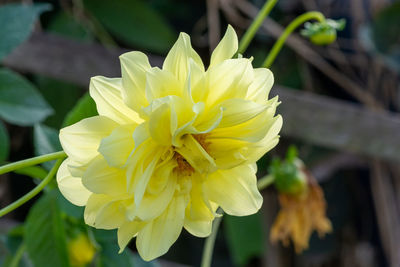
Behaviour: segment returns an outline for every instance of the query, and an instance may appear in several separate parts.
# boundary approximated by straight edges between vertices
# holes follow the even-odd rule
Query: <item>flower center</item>
[[[194,169],[184,157],[177,152],[175,152],[174,157],[178,165],[175,169],[180,174],[185,176],[189,176],[195,171]]]

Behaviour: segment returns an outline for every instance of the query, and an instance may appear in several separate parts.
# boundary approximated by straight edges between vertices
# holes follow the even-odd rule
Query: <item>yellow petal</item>
[[[185,158],[194,169],[200,173],[208,173],[212,172],[216,170],[216,165],[213,159],[204,149],[197,141],[192,135],[189,134],[183,137],[183,147],[176,147],[176,151]]]
[[[146,193],[143,198],[136,210],[134,214],[142,220],[151,220],[158,216],[166,209],[170,202],[174,194],[176,186],[176,176],[168,176],[168,182],[166,186],[163,191],[158,194],[152,194]],[[160,177],[154,177],[151,179],[157,179]]]
[[[132,52],[125,53],[120,56],[122,79],[122,97],[127,106],[139,113],[141,112],[141,108],[149,105],[145,96],[146,75],[146,71],[151,68],[147,56],[141,52],[134,51]]]
[[[188,36],[186,33],[181,33],[178,39],[174,45],[169,52],[164,62],[163,66],[163,70],[166,70],[172,73],[178,80],[183,85],[186,81],[188,76],[189,64],[189,60],[192,59],[198,66],[198,67],[204,71],[204,66],[200,57],[191,46],[189,34]]]
[[[166,103],[164,103],[155,110],[152,113],[149,120],[149,131],[151,136],[154,141],[162,145],[167,145],[171,143],[171,119],[170,121],[171,113],[170,106]]]
[[[82,206],[86,205],[88,199],[92,192],[89,191],[83,186],[81,178],[72,177],[67,167],[69,159],[66,159],[61,165],[58,170],[57,175],[57,181],[59,189],[65,198],[75,205]]]
[[[255,117],[243,123],[234,126],[222,128],[217,128],[209,134],[209,139],[216,138],[228,138],[246,141],[249,142],[257,142],[264,138],[268,132],[273,122],[273,116],[275,112],[277,104],[277,98],[270,101],[273,101],[271,105],[261,113]]]
[[[183,86],[179,84],[178,80],[173,75],[173,74],[168,71],[162,70],[156,67],[147,71],[146,78],[146,90],[145,88],[146,97],[149,103],[155,99],[165,97],[170,95],[174,95],[181,96],[183,91]]]
[[[64,151],[71,159],[73,161],[80,164],[86,164],[99,154],[97,150],[100,144],[101,139],[109,135],[118,124],[109,118],[102,116],[96,116],[81,120],[80,122],[64,128],[60,130],[60,141]]]
[[[149,261],[166,253],[171,246],[177,239],[183,227],[185,209],[187,202],[183,195],[176,195],[173,199],[166,210],[157,218],[150,222],[138,233],[136,242],[138,251],[140,255],[144,260]]]
[[[136,127],[136,124],[129,125],[123,125],[115,128],[109,136],[102,139],[98,150],[104,157],[107,161],[108,165],[115,167],[120,167],[124,165],[135,146],[135,143],[133,137],[133,133]]]
[[[126,174],[125,170],[108,166],[106,160],[100,155],[92,161],[84,173],[82,178],[82,182],[87,189],[96,194],[104,194],[118,196],[126,194],[127,191],[126,186]]]
[[[231,215],[244,216],[256,213],[261,207],[263,199],[257,188],[257,180],[255,175],[256,169],[251,165],[238,165],[240,166],[227,170],[219,170],[209,175],[207,179],[204,183],[204,189],[209,199],[221,206],[225,212]]]
[[[195,236],[200,237],[206,237],[210,235],[211,234],[212,226],[212,220],[208,221],[200,220],[193,220],[187,217],[185,217],[184,226],[185,229],[190,233]]]
[[[136,236],[139,231],[143,228],[144,224],[143,222],[139,221],[127,221],[121,225],[118,229],[118,234],[117,232],[118,238],[118,244],[120,248],[119,254],[120,253],[122,253],[125,248],[128,244],[130,240]]]
[[[254,79],[250,86],[249,86],[246,98],[247,99],[254,101],[258,103],[264,103],[268,98],[269,93],[272,87],[274,82],[274,78],[273,74],[269,69],[263,68],[258,68],[254,69]]]
[[[121,95],[122,83],[121,78],[108,78],[100,76],[96,76],[91,78],[89,91],[91,96],[96,103],[97,109],[99,114],[110,118],[116,122],[120,124],[124,124],[139,123],[143,121],[139,116],[138,113],[126,106],[123,100]]]
[[[198,176],[201,176],[199,175],[194,174],[193,181],[191,190],[190,195],[190,199],[189,204],[187,208],[188,212],[187,215],[190,219],[195,220],[212,221],[214,217],[214,211],[210,210],[210,205],[207,205],[204,192],[203,193],[202,183],[199,181],[203,178]]]
[[[245,122],[253,118],[258,115],[268,107],[267,105],[259,104],[252,101],[248,101],[243,99],[229,99],[223,102],[222,102],[220,106],[223,110],[223,116],[221,121],[218,127],[228,127],[240,124]]]
[[[238,46],[238,39],[235,31],[232,27],[231,25],[228,25],[226,32],[224,36],[213,52],[211,58],[210,67],[214,65],[218,64],[227,59],[230,59],[237,52]]]
[[[245,58],[239,59],[231,59],[223,61],[222,63],[212,67],[206,73],[206,83],[209,87],[209,92],[207,97],[206,106],[208,107],[221,102],[227,99],[236,98],[244,98],[247,93],[249,85],[253,82],[254,76],[252,65],[250,60]]]
[[[105,195],[96,194],[92,194],[89,198],[85,208],[84,215],[85,223],[89,225],[98,229],[114,229],[120,227],[126,220],[124,212],[124,208],[120,200],[116,200],[109,196]]]

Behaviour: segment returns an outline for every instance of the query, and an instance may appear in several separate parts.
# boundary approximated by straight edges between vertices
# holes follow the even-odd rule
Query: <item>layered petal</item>
[[[225,212],[231,215],[242,216],[253,214],[259,210],[262,204],[263,199],[257,188],[256,167],[249,165],[240,165],[236,167],[228,170],[219,170],[209,175],[204,184],[204,190],[210,200],[220,205]]]
[[[92,193],[88,189],[84,187],[80,178],[73,177],[70,173],[67,166],[69,159],[66,159],[61,165],[58,170],[57,175],[57,181],[59,189],[65,198],[75,205],[79,206],[83,206],[87,204],[88,199]]]
[[[121,94],[122,82],[121,78],[108,78],[100,76],[91,77],[89,92],[91,96],[96,103],[98,113],[111,119],[120,124],[139,123],[143,121],[139,116],[139,114],[125,105]]]
[[[118,125],[116,122],[104,116],[96,116],[81,120],[80,122],[64,128],[60,130],[59,138],[64,151],[75,162],[84,165],[90,161],[99,154],[97,150],[102,139],[110,134]]]
[[[217,46],[214,50],[211,56],[210,67],[220,63],[227,59],[228,59],[232,58],[235,53],[237,52],[238,46],[238,39],[236,33],[230,24],[228,27],[224,36]]]
[[[149,261],[167,252],[170,247],[177,239],[183,227],[185,210],[187,203],[187,199],[182,195],[176,195],[171,202],[166,210],[157,218],[148,223],[138,234],[136,243],[139,254],[145,260]]]
[[[191,48],[190,37],[185,33],[181,33],[178,39],[174,45],[169,52],[163,64],[163,70],[166,70],[173,74],[181,84],[184,84],[187,80],[190,61],[191,58],[197,65],[200,69],[204,71],[204,66],[202,61],[200,57],[192,47]]]
[[[145,94],[146,72],[151,68],[150,64],[146,55],[141,52],[134,51],[132,52],[125,53],[120,56],[121,65],[122,81],[122,97],[127,106],[134,110],[140,114],[141,112],[141,108],[146,107],[148,104]]]
[[[250,85],[247,92],[246,99],[248,99],[254,101],[258,103],[264,103],[264,101],[268,99],[268,96],[274,82],[274,78],[273,74],[269,69],[263,68],[257,68],[255,69],[254,70],[254,79],[252,83]]]

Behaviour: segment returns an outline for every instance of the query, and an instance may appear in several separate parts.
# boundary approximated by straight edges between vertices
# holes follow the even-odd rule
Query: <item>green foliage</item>
[[[58,135],[58,131],[52,128],[45,125],[39,124],[34,125],[34,149],[36,155],[42,155],[62,150]],[[47,170],[51,169],[55,162],[56,161],[44,162],[43,165]]]
[[[43,179],[47,176],[48,172],[43,168],[39,166],[31,166],[24,168],[15,170],[14,172],[18,174],[29,176],[29,177],[42,180]]]
[[[50,9],[50,5],[46,4],[25,5],[19,4],[8,4],[0,7],[0,40],[0,60],[10,53],[16,47],[27,39],[31,33],[34,27],[34,23],[38,17],[41,13]]]
[[[97,113],[96,105],[94,101],[87,92],[78,102],[74,107],[66,116],[63,123],[63,127],[71,125],[83,119],[88,117],[95,116],[99,113]]]
[[[92,34],[79,23],[75,18],[64,12],[60,12],[56,14],[47,28],[48,31],[51,32],[64,35],[77,40],[89,42],[93,40]]]
[[[234,216],[224,215],[224,224],[225,236],[227,239],[231,256],[236,266],[245,266],[248,261],[254,257],[258,257],[261,256],[264,250],[264,246],[265,242],[262,222],[261,215],[258,213],[253,215],[242,217],[238,217]]]
[[[53,112],[53,111],[34,86],[27,80],[21,76],[7,69],[0,69],[0,117],[9,122],[12,123],[23,126],[29,126],[42,121]]]
[[[119,39],[129,45],[159,53],[164,53],[169,50],[175,39],[175,34],[173,30],[159,13],[152,9],[145,1],[139,0],[116,0],[112,1],[102,0],[84,0],[85,7],[114,35]]]
[[[58,205],[56,193],[55,191],[45,194],[45,195],[37,201],[30,211],[27,218],[25,228],[25,240],[27,251],[31,259],[35,266],[48,267],[56,266],[61,267],[69,267],[69,262],[66,244],[65,225],[61,215],[61,211]]]
[[[0,164],[8,158],[10,144],[9,137],[7,130],[4,124],[0,120]]]

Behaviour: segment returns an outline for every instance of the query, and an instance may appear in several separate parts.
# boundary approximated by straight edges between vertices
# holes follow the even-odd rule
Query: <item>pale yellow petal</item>
[[[212,172],[216,170],[216,165],[213,159],[204,149],[197,141],[192,135],[187,135],[183,137],[183,147],[176,147],[176,151],[185,158],[194,169],[200,173],[208,173]]]
[[[92,192],[96,194],[105,194],[109,195],[120,196],[126,194],[127,190],[126,185],[126,174],[125,170],[113,167],[108,166],[107,162],[104,157],[100,155],[91,162],[86,170],[83,175],[82,180],[83,185],[87,188]]]
[[[146,97],[149,103],[155,99],[165,97],[170,95],[174,95],[181,96],[183,92],[183,85],[179,84],[178,80],[174,77],[172,73],[168,71],[160,69],[156,67],[147,71],[146,78],[146,86],[145,90]]]
[[[231,59],[223,61],[222,63],[212,67],[206,72],[206,86],[209,86],[206,104],[207,107],[217,104],[225,100],[233,98],[244,98],[247,93],[249,85],[253,82],[254,76],[252,65],[250,60],[245,58],[239,59]]]
[[[81,178],[72,177],[67,167],[69,159],[66,159],[61,165],[58,170],[57,174],[57,178],[58,188],[65,198],[75,205],[82,206],[86,205],[88,199],[91,194],[91,192],[83,186]]]
[[[187,217],[185,217],[184,226],[185,229],[190,233],[195,236],[200,237],[206,237],[210,235],[211,234],[212,226],[212,220],[208,221],[198,220],[193,220]]]
[[[231,25],[228,25],[226,32],[224,36],[220,42],[214,50],[212,54],[210,63],[210,67],[214,65],[218,64],[227,59],[230,59],[237,52],[238,46],[238,39],[235,31]]]
[[[242,99],[229,99],[221,103],[220,107],[222,108],[223,112],[223,116],[221,121],[218,127],[228,127],[240,124],[245,122],[255,117],[265,110],[268,106],[264,104],[259,104],[255,102]]]
[[[258,103],[264,103],[268,98],[269,93],[272,87],[274,82],[274,78],[273,74],[269,69],[263,68],[258,68],[254,69],[254,78],[253,82],[249,86],[246,98],[247,99],[254,101]]]
[[[118,125],[115,121],[103,116],[96,116],[94,117],[86,118],[73,125],[66,127],[60,130],[60,141],[63,149],[72,161],[83,165],[87,163],[99,154],[97,150],[100,144],[101,139],[108,136]]]
[[[166,103],[164,103],[155,110],[152,113],[149,120],[149,132],[153,140],[158,143],[162,145],[167,145],[171,143],[171,113],[170,106]]]
[[[118,229],[118,234],[117,232],[118,238],[118,244],[120,248],[119,254],[120,253],[122,253],[125,248],[128,244],[132,238],[134,238],[137,234],[143,227],[146,223],[139,221],[127,221],[121,225]]]
[[[144,260],[149,261],[158,257],[166,253],[171,246],[177,239],[182,229],[184,221],[184,215],[187,202],[183,195],[176,195],[171,202],[166,210],[157,218],[150,222],[138,233],[136,242],[138,251],[140,255]]]
[[[135,144],[133,137],[133,133],[136,128],[137,124],[132,124],[130,125],[123,125],[116,128],[113,131],[109,136],[102,139],[98,150],[104,157],[107,161],[108,165],[115,167],[120,167],[124,165],[134,148]]]
[[[126,106],[122,98],[121,92],[122,86],[122,82],[121,78],[108,78],[101,76],[96,76],[91,78],[89,90],[91,96],[96,103],[97,109],[99,114],[110,118],[116,122],[120,124],[124,124],[139,123],[143,121],[139,116],[137,112]]]
[[[204,71],[204,66],[200,57],[191,46],[189,34],[188,36],[186,33],[181,33],[178,39],[174,45],[169,52],[164,62],[163,66],[163,70],[166,70],[172,73],[178,80],[182,85],[186,82],[188,75],[190,60],[191,58],[198,66],[198,67]]]
[[[166,186],[163,191],[158,194],[152,194],[146,193],[143,198],[136,210],[134,214],[142,220],[151,220],[159,216],[167,207],[171,201],[175,191],[177,182],[177,178],[175,175],[171,175],[168,179],[168,182]],[[159,179],[156,176],[151,179]]]
[[[271,100],[271,104],[262,112],[255,117],[243,123],[234,126],[221,128],[217,128],[209,134],[209,139],[216,138],[228,138],[241,140],[249,142],[257,142],[264,138],[270,129],[273,122],[273,116],[275,112],[277,104],[277,98]]]
[[[240,166],[227,170],[219,170],[209,175],[204,184],[204,189],[209,199],[221,206],[225,212],[231,215],[244,216],[256,213],[261,207],[263,199],[257,188],[257,179],[255,175],[256,169],[251,165],[238,165]]]
[[[120,227],[126,220],[124,211],[124,207],[120,200],[116,200],[109,196],[105,195],[96,194],[92,194],[89,198],[87,202],[84,214],[85,223],[89,225],[98,229],[114,229]]]
[[[141,112],[141,108],[147,106],[148,102],[145,96],[146,76],[146,71],[150,69],[151,67],[147,57],[144,53],[136,51],[125,53],[120,56],[122,79],[122,97],[127,106],[139,113]]]

